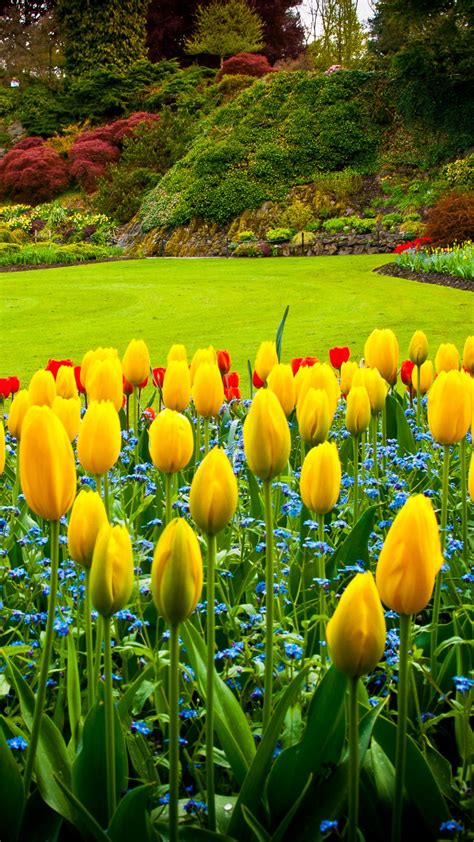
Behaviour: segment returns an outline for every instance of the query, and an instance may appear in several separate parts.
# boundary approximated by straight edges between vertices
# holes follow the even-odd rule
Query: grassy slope
[[[260,340],[274,337],[286,303],[291,305],[283,342],[283,359],[314,353],[324,359],[331,344],[349,344],[354,356],[362,354],[365,339],[374,327],[391,327],[396,331],[404,359],[411,334],[417,327],[427,331],[432,356],[441,341],[454,341],[461,350],[466,336],[472,329],[473,299],[468,292],[377,275],[370,271],[390,259],[386,256],[372,256],[270,259],[145,260],[1,274],[3,325],[0,335],[0,377],[16,373],[25,383],[36,369],[45,365],[49,356],[59,358],[70,356],[79,363],[86,349],[100,345],[116,346],[122,354],[130,338],[143,337],[149,345],[154,366],[164,364],[168,347],[174,342],[185,342],[189,353],[206,344],[230,348],[234,367],[245,376],[247,358],[253,359]]]

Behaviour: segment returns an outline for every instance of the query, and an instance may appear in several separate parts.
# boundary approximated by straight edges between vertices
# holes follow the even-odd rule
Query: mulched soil
[[[444,273],[438,273],[432,272],[428,273],[422,272],[416,272],[400,267],[393,263],[388,263],[375,270],[379,274],[408,279],[423,283],[434,284],[450,287],[466,291],[474,292],[474,280],[449,275]]]

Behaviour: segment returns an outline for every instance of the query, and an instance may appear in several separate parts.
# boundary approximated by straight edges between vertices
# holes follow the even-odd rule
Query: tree
[[[186,52],[192,55],[207,54],[220,57],[221,67],[224,57],[246,52],[250,53],[259,51],[263,47],[262,34],[263,27],[260,17],[242,0],[213,0],[209,6],[199,6],[196,15],[195,31],[192,37],[186,40],[185,47]]]
[[[315,39],[308,46],[315,69],[324,70],[334,64],[340,64],[347,68],[354,67],[360,60],[364,52],[365,44],[365,37],[357,13],[357,0],[313,0],[308,5],[310,16],[310,30],[308,34]]]
[[[94,69],[107,69],[124,70],[146,58],[146,15],[149,0],[101,0],[93,3],[88,0],[58,0],[56,14],[65,47],[66,70],[71,75],[86,74]]]
[[[61,48],[54,20],[51,11],[53,4],[52,0],[41,2],[37,0],[21,0],[17,2],[11,0],[0,4],[0,66],[10,77],[21,76],[24,72],[40,78],[56,75],[62,62]]]

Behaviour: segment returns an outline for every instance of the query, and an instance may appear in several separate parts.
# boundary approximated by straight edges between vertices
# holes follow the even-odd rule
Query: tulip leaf
[[[436,832],[442,822],[449,820],[450,816],[443,796],[429,765],[416,744],[411,737],[407,736],[405,786],[407,794],[420,813],[426,825]],[[393,765],[395,762],[397,726],[381,716],[374,728],[374,737]]]
[[[368,543],[373,527],[374,522],[378,511],[378,507],[374,505],[365,510],[349,534],[327,562],[326,568],[327,576],[331,577],[334,575],[337,565],[353,565],[357,563],[364,562],[368,565],[369,559]]]
[[[99,699],[90,709],[84,724],[81,747],[73,764],[72,777],[72,792],[101,826],[106,826],[108,818],[107,811],[107,793],[105,715],[105,706],[103,700]],[[115,754],[116,788],[116,796],[118,801],[122,789],[126,788],[127,780],[127,758],[124,738],[121,724],[116,707],[114,705],[114,732]]]
[[[253,838],[257,840],[257,842],[271,842],[271,837],[251,812],[245,805],[242,805],[242,811],[245,821],[252,832]]]
[[[69,787],[71,779],[71,764],[64,740],[60,732],[48,715],[42,714],[35,766],[38,786],[45,802],[54,810],[74,824],[75,814],[58,783],[58,779]],[[31,731],[34,715],[35,695],[12,662],[8,661],[7,668],[19,699],[22,717],[28,730]]]
[[[237,842],[234,838],[191,825],[182,825],[179,829],[179,838],[180,842]],[[169,842],[169,826],[168,822],[155,822],[155,827],[159,831],[161,842]]]
[[[259,812],[267,774],[272,758],[275,745],[283,726],[285,716],[289,707],[294,704],[300,692],[302,681],[307,676],[308,666],[299,673],[287,687],[278,704],[270,720],[269,724],[242,785],[228,829],[230,835],[239,839],[245,837],[245,822],[241,806],[245,805],[255,816]]]
[[[281,351],[283,335],[286,319],[288,315],[289,309],[289,305],[287,305],[284,312],[283,316],[277,330],[276,339],[276,350],[279,363],[281,359]]]
[[[148,808],[148,804],[153,785],[145,784],[129,791],[119,804],[113,816],[107,832],[112,842],[129,842],[131,828],[133,828],[133,837],[143,842],[154,842],[158,839],[158,835],[153,826]]]
[[[332,666],[319,684],[313,696],[308,712],[306,729],[300,742],[284,750],[277,758],[268,777],[267,788],[267,797],[273,822],[280,822],[298,798],[310,775],[316,776],[323,765],[338,763],[342,751],[345,733],[345,718],[344,713],[347,682],[347,678]]]
[[[72,742],[73,746],[76,747],[79,734],[79,730],[81,721],[81,698],[79,674],[78,663],[74,640],[73,636],[69,633],[67,636],[67,692],[69,720]]]
[[[155,664],[150,664],[138,674],[134,681],[130,683],[122,696],[117,706],[121,718],[124,725],[128,725],[129,714],[129,710],[134,702],[142,684],[154,676]]]
[[[253,373],[252,366],[250,360],[247,360],[247,366],[249,377],[250,393],[250,397],[252,401],[253,399]]]
[[[408,453],[414,454],[417,450],[416,442],[412,431],[409,425],[402,406],[398,401],[395,401],[395,415],[397,427],[397,436],[398,449],[401,455]]]
[[[248,483],[248,487],[250,498],[250,512],[251,516],[258,520],[263,520],[263,504],[259,486],[257,480],[249,468],[246,472]]]
[[[18,765],[7,743],[2,729],[0,729],[0,779],[1,783],[0,790],[0,839],[4,842],[16,842],[22,818],[25,801],[23,782]]]
[[[81,829],[87,832],[87,839],[91,838],[99,842],[106,842],[109,838],[94,818],[68,787],[55,775],[56,781],[71,806],[71,810],[73,810],[76,817],[75,824]]]
[[[243,782],[256,751],[252,734],[246,718],[238,701],[230,689],[214,670],[214,707],[215,729],[227,759],[239,784]],[[189,620],[180,626],[180,634],[186,647],[188,658],[195,672],[200,694],[205,700],[206,694],[207,670],[207,650],[205,641]]]

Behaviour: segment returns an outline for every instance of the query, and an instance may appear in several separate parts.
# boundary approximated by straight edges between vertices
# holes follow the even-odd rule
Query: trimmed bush
[[[69,182],[69,174],[66,162],[52,149],[42,144],[25,150],[14,148],[8,152],[0,162],[0,192],[10,195],[13,200],[27,202],[33,205],[50,200],[66,189]]]
[[[274,72],[272,67],[268,61],[267,57],[259,54],[247,53],[243,52],[224,60],[222,67],[217,75],[217,79],[220,80],[226,75],[242,75],[255,77],[259,78],[269,73]]]
[[[447,247],[456,243],[461,244],[474,238],[474,192],[465,192],[453,191],[440,199],[437,203],[427,214],[426,236],[431,238],[433,246]]]
[[[276,228],[268,230],[266,234],[266,240],[270,243],[275,244],[279,244],[287,242],[291,240],[293,233],[292,229],[279,227],[280,228]]]

